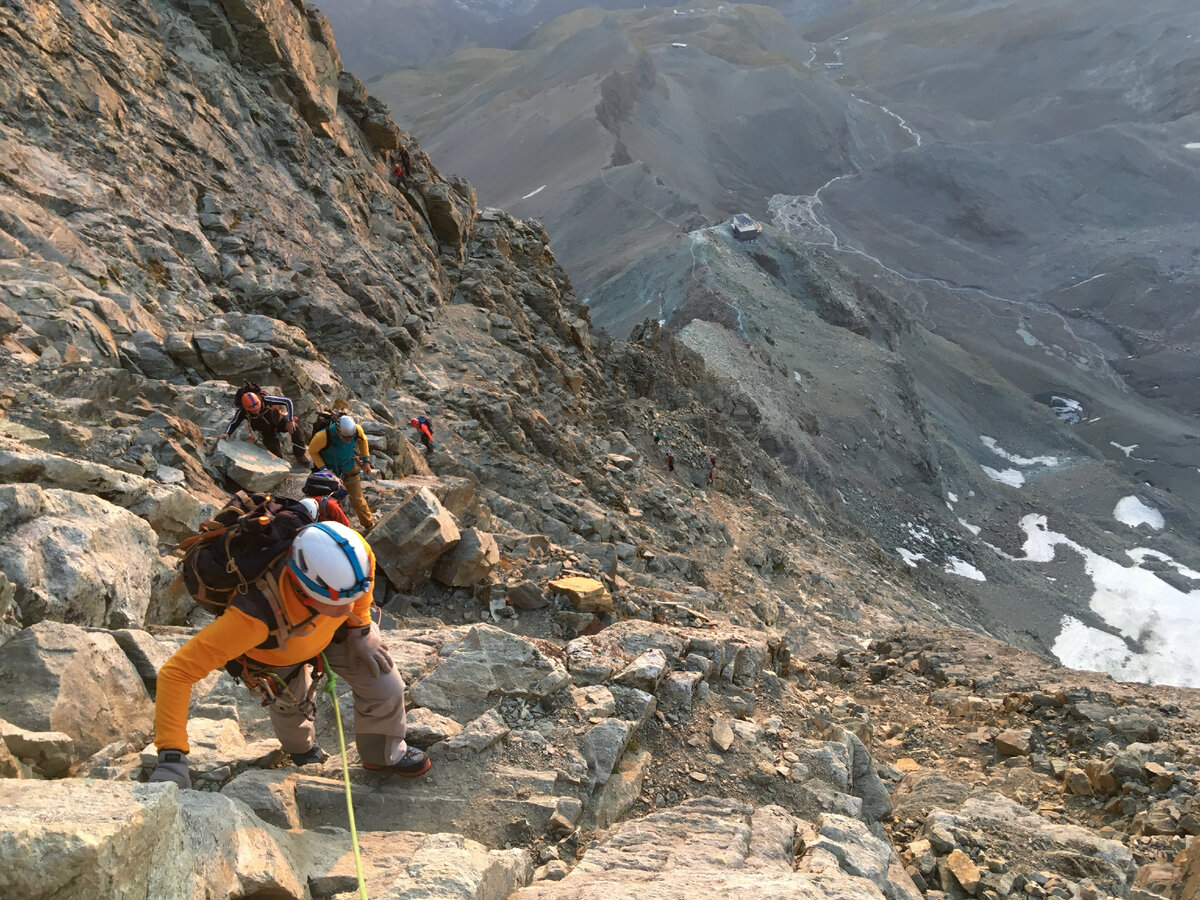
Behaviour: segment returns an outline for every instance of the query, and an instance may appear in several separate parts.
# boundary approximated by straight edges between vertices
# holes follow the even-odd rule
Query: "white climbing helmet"
[[[314,523],[319,520],[319,507],[318,503],[315,499],[306,497],[300,501],[300,505],[308,512],[309,516]]]
[[[349,439],[355,436],[356,432],[356,424],[353,418],[348,415],[341,415],[337,421],[337,431],[340,437],[344,439]]]
[[[348,608],[372,588],[368,549],[362,537],[348,526],[335,522],[322,522],[305,526],[298,533],[292,544],[288,567],[298,588],[309,598],[329,606]]]

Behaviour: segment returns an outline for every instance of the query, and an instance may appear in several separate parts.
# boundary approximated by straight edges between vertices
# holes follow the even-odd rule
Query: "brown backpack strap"
[[[276,639],[278,650],[284,650],[291,635],[297,630],[313,621],[317,617],[317,612],[311,612],[307,618],[293,626],[288,622],[282,597],[279,588],[278,581],[280,570],[279,563],[288,557],[290,550],[280,554],[268,567],[266,573],[254,582],[266,599],[277,626],[271,630]]]

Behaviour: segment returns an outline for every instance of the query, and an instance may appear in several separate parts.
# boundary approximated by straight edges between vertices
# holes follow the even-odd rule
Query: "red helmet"
[[[411,419],[410,420],[410,426],[414,427],[418,427],[419,423],[417,418],[413,418]]]
[[[242,396],[241,403],[243,409],[250,415],[257,415],[262,412],[263,406],[263,401],[256,393],[248,392]]]

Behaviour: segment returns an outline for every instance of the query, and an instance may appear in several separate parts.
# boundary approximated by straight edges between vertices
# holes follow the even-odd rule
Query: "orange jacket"
[[[155,710],[155,744],[160,749],[175,749],[189,753],[186,725],[192,686],[213,671],[242,655],[266,665],[285,667],[312,659],[327,647],[338,628],[347,620],[351,626],[369,625],[372,592],[368,591],[352,605],[349,616],[337,617],[318,615],[310,622],[291,633],[285,650],[259,648],[271,635],[267,623],[235,607],[231,607],[190,639],[164,663],[158,674]],[[293,624],[304,622],[312,613],[303,603],[284,567],[278,578],[278,586],[288,621]],[[374,582],[375,558],[368,548],[371,582]]]

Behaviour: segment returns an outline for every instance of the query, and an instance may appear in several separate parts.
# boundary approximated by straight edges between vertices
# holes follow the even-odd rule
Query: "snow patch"
[[[1023,466],[1041,465],[1049,467],[1058,466],[1059,460],[1054,456],[1043,456],[1028,458],[1010,453],[1002,448],[995,439],[981,434],[980,439],[982,443],[996,454],[1018,465]]]
[[[973,565],[955,557],[949,557],[945,569],[947,573],[959,575],[977,581],[987,581],[984,573]]]
[[[542,185],[542,186],[527,194],[520,199],[528,199],[536,195],[545,189],[548,185]]]
[[[1139,445],[1137,444],[1126,446],[1118,444],[1114,441],[1110,441],[1110,445],[1124,452],[1125,456],[1128,458],[1131,454]]]
[[[1160,530],[1165,526],[1164,518],[1161,512],[1145,504],[1135,496],[1128,496],[1121,499],[1116,505],[1113,514],[1116,519],[1124,524],[1134,528],[1144,524],[1155,530]]]
[[[1020,471],[1015,469],[997,470],[987,466],[980,466],[987,476],[993,480],[1017,487],[1024,485],[1025,481],[1024,475]]]
[[[1110,633],[1092,628],[1069,616],[1062,618],[1062,630],[1051,649],[1065,666],[1103,671],[1120,680],[1191,687],[1200,686],[1200,657],[1193,651],[1200,640],[1200,590],[1184,592],[1139,566],[1126,567],[1098,554],[1059,533],[1048,530],[1046,516],[1033,514],[1021,518],[1020,526],[1027,536],[1023,549],[1029,562],[1052,562],[1059,544],[1080,554],[1094,586],[1089,608],[1114,631]]]
[[[916,568],[919,561],[923,561],[928,558],[923,554],[914,553],[904,548],[896,548],[897,553],[901,556],[906,564],[911,567]]]

